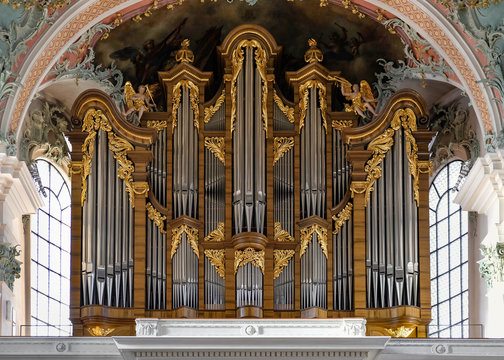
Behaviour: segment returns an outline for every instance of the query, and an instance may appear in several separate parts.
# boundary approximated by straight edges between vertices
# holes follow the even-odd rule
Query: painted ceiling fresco
[[[368,18],[362,19],[353,14],[348,10],[333,6],[320,8],[318,0],[309,0],[301,2],[267,1],[259,2],[252,7],[243,2],[228,3],[223,1],[213,2],[188,1],[171,10],[164,8],[158,10],[148,17],[139,22],[129,21],[112,30],[108,38],[100,41],[95,45],[96,57],[95,63],[108,66],[114,61],[126,78],[136,84],[157,82],[157,71],[169,69],[175,65],[174,54],[183,39],[188,37],[191,41],[191,48],[195,54],[195,65],[202,70],[214,71],[217,85],[220,81],[218,60],[215,48],[234,27],[243,24],[256,24],[265,27],[283,48],[282,57],[277,75],[277,83],[285,89],[284,71],[297,70],[305,65],[303,58],[308,38],[315,38],[324,54],[323,65],[332,70],[341,70],[344,77],[352,81],[367,80],[372,83],[376,80],[374,74],[382,70],[375,61],[380,58],[391,60],[404,59],[403,46],[398,36],[390,34],[384,26]]]

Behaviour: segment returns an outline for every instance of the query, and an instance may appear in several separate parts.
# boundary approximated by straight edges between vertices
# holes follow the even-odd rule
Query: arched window
[[[70,210],[71,201],[69,188],[60,172],[48,161],[40,159],[36,162],[45,194],[43,205],[31,219],[31,335],[52,336],[64,336],[71,335],[71,323],[69,319],[70,289]]]
[[[457,181],[463,161],[453,161],[444,167],[436,176],[430,188],[429,196],[430,208],[430,249],[432,321],[429,327],[429,337],[455,338],[469,337],[468,314],[468,216],[454,200],[457,192],[453,189]]]

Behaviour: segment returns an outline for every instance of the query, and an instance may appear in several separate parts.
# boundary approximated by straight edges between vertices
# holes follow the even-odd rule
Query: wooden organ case
[[[212,100],[205,102],[205,90],[213,75],[191,66],[191,51],[185,48],[177,53],[178,66],[158,74],[167,98],[167,112],[144,113],[141,127],[128,123],[104,92],[88,90],[77,99],[72,110],[72,130],[67,134],[72,144],[72,236],[71,315],[75,335],[134,335],[135,317],[174,318],[245,318],[250,317],[315,318],[366,317],[368,334],[426,336],[430,315],[428,198],[429,159],[428,146],[433,134],[427,130],[424,101],[413,91],[399,91],[369,124],[358,127],[356,114],[332,111],[332,92],[338,91],[335,80],[341,74],[326,69],[319,61],[317,49],[308,50],[306,67],[284,74],[294,93],[293,102],[287,100],[275,85],[275,65],[281,49],[267,30],[253,24],[234,28],[219,48],[224,73],[221,87]]]

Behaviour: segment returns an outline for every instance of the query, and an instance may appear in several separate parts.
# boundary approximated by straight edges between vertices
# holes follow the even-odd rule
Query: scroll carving
[[[310,80],[300,86],[299,91],[301,98],[299,105],[300,109],[300,116],[299,133],[304,125],[304,121],[306,116],[306,112],[308,107],[309,89],[312,88],[319,88],[319,104],[324,127],[327,134],[327,124],[326,115],[327,109],[326,92],[326,88],[321,82],[314,80]]]
[[[225,89],[224,89],[214,105],[204,109],[204,124],[208,123],[213,116],[220,108],[224,102],[225,98]]]
[[[387,153],[391,149],[394,144],[394,135],[397,130],[403,127],[406,140],[406,151],[408,159],[410,175],[413,175],[413,184],[414,198],[418,207],[419,203],[419,174],[432,165],[419,164],[417,152],[418,152],[416,141],[411,132],[416,130],[416,116],[410,108],[396,110],[390,127],[382,134],[369,143],[367,149],[373,151],[373,155],[369,161],[365,164],[366,180],[362,183],[358,183],[352,182],[350,188],[353,197],[355,193],[365,193],[365,205],[369,202],[371,193],[374,189],[373,186],[376,180],[382,176],[382,171],[381,164]]]
[[[284,267],[289,263],[290,259],[294,256],[295,252],[294,250],[274,250],[274,258],[275,262],[274,269],[274,279],[278,278],[278,277],[282,272]]]
[[[292,108],[284,104],[282,100],[278,95],[274,89],[274,100],[281,112],[286,116],[290,123],[294,123],[295,120],[294,115],[294,108]]]
[[[281,158],[291,149],[293,148],[294,144],[294,138],[292,137],[275,137],[274,140],[274,146],[273,150],[274,156],[273,165]]]
[[[225,279],[225,267],[224,263],[225,255],[225,250],[223,249],[208,249],[203,251],[206,257],[210,260],[210,262],[220,276],[224,279]]]
[[[198,258],[199,258],[198,239],[198,229],[188,226],[184,224],[172,230],[171,258],[173,258],[181,241],[184,232],[187,236],[187,240],[191,246],[191,247]]]
[[[237,47],[233,52],[232,58],[233,70],[231,82],[231,97],[232,101],[231,108],[231,132],[233,132],[236,118],[237,104],[237,78],[243,66],[244,54],[243,48],[255,48],[255,59],[257,68],[263,82],[262,87],[262,117],[264,130],[267,137],[267,98],[268,90],[266,72],[266,64],[267,60],[265,51],[257,40],[244,40],[239,43]]]
[[[165,226],[164,225],[164,221],[166,220],[166,216],[164,216],[158,211],[157,211],[151,203],[147,203],[146,205],[146,209],[148,213],[148,218],[154,222],[154,223],[159,229],[161,233],[166,234]]]
[[[312,239],[313,234],[316,233],[317,235],[318,241],[327,260],[328,257],[327,242],[327,229],[317,224],[316,224],[300,229],[301,234],[300,257],[302,257],[306,251],[308,246]]]
[[[239,267],[241,267],[249,263],[261,269],[261,270],[264,275],[264,254],[265,256],[264,250],[257,251],[250,247],[243,250],[236,250],[235,253],[234,270],[235,275]]]
[[[205,242],[220,242],[224,241],[225,238],[224,233],[224,222],[219,222],[217,228],[212,231],[211,233],[207,235],[204,239]]]
[[[206,148],[213,153],[215,157],[221,161],[224,166],[225,164],[225,153],[224,138],[222,137],[205,137],[205,142],[204,144]]]
[[[191,107],[193,111],[193,124],[199,132],[199,89],[192,81],[186,80],[181,80],[174,86],[173,91],[172,119],[172,133],[177,125],[178,119],[177,113],[179,108],[182,96],[182,89],[188,89],[190,96]]]
[[[347,221],[351,218],[353,206],[352,203],[347,203],[347,204],[337,215],[333,215],[332,219],[335,221],[335,226],[333,232],[333,234],[338,234],[341,228],[345,223]]]
[[[132,161],[127,158],[127,152],[134,150],[134,146],[126,140],[118,136],[112,132],[112,128],[109,121],[101,110],[89,109],[84,117],[82,131],[89,133],[82,146],[83,157],[82,164],[83,169],[81,173],[82,182],[81,193],[81,207],[83,205],[87,195],[87,178],[90,174],[91,170],[91,163],[94,153],[94,145],[97,131],[101,130],[108,133],[108,142],[109,148],[114,154],[114,158],[118,163],[119,167],[117,173],[118,177],[124,181],[125,185],[132,207],[134,207],[134,202],[135,192],[132,175],[134,168]]]
[[[295,240],[294,239],[286,230],[282,229],[281,224],[280,222],[275,222],[274,225],[275,234],[274,236],[274,240],[280,242],[292,242]]]

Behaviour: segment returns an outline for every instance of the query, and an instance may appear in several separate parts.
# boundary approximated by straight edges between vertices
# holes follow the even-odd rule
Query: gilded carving
[[[165,120],[161,121],[155,120],[149,120],[147,123],[147,127],[156,129],[158,132],[163,130],[163,129],[167,127],[167,121]]]
[[[338,234],[341,228],[345,223],[347,221],[351,218],[352,214],[353,204],[349,202],[337,215],[333,215],[332,218],[335,222],[333,233],[334,234]]]
[[[204,255],[209,259],[211,264],[215,267],[216,272],[224,279],[225,279],[225,250],[223,249],[206,249],[208,250],[204,250]]]
[[[316,80],[309,80],[300,86],[299,91],[301,98],[299,103],[300,111],[300,116],[299,133],[304,125],[306,114],[308,107],[309,89],[314,88],[319,90],[319,105],[324,127],[327,134],[327,125],[326,114],[327,110],[326,91],[326,87],[320,82]]]
[[[68,174],[71,179],[72,175],[81,175],[83,170],[83,166],[82,162],[71,161],[68,168]]]
[[[332,127],[335,128],[340,131],[345,128],[352,127],[353,125],[353,121],[351,120],[333,120],[332,123]]]
[[[249,263],[261,269],[261,270],[264,275],[264,254],[265,256],[264,250],[257,251],[250,247],[243,250],[236,250],[235,253],[234,270],[235,275],[239,267],[241,267]]]
[[[294,144],[294,138],[292,137],[275,137],[274,140],[273,154],[274,153],[273,165],[281,158],[291,149],[293,148]]]
[[[220,108],[224,102],[225,98],[225,89],[224,89],[219,97],[215,103],[215,104],[209,107],[204,109],[204,124],[208,123],[213,116]]]
[[[396,338],[406,338],[410,336],[416,328],[415,326],[411,327],[409,327],[401,326],[401,327],[394,329],[390,328],[386,328],[384,329],[391,337]]]
[[[282,100],[278,95],[274,89],[273,97],[274,95],[274,100],[281,112],[286,116],[290,123],[294,123],[295,120],[294,115],[294,108],[292,108],[284,104]]]
[[[372,157],[366,164],[364,169],[367,174],[365,182],[352,183],[350,187],[352,193],[352,197],[357,193],[365,193],[365,204],[369,203],[371,191],[374,191],[374,182],[382,176],[382,171],[381,164],[387,153],[391,149],[394,144],[394,135],[397,130],[403,127],[406,140],[406,153],[408,158],[410,175],[413,175],[413,185],[414,197],[418,207],[419,203],[419,174],[431,165],[427,165],[423,164],[419,166],[417,153],[418,149],[415,139],[411,133],[416,130],[416,117],[412,109],[407,108],[397,110],[391,122],[391,127],[368,144],[367,149],[373,151]]]
[[[224,166],[225,164],[225,149],[224,138],[222,137],[205,137],[205,141],[204,144],[206,148],[213,153],[215,157],[221,161]]]
[[[295,252],[294,250],[274,250],[274,279],[278,278],[278,277],[282,272],[284,267],[287,266],[291,258],[294,256]]]
[[[128,159],[126,155],[128,151],[134,150],[134,147],[126,140],[119,137],[111,131],[108,132],[109,148],[114,154],[114,158],[117,162],[119,166],[117,172],[118,177],[124,181],[126,189],[126,191],[129,195],[129,197],[132,207],[134,207],[134,200],[135,194],[142,194],[142,192],[138,192],[136,188],[133,185],[133,181],[132,174],[134,171],[134,167],[132,161]]]
[[[112,333],[115,329],[116,328],[103,328],[99,326],[94,326],[96,327],[91,327],[87,328],[88,332],[93,336],[103,337],[108,335]]]
[[[274,237],[274,241],[283,242],[292,242],[295,240],[294,239],[286,230],[282,229],[281,223],[279,222],[275,222],[274,225],[274,231],[275,229]]]
[[[182,96],[182,89],[185,89],[189,91],[190,97],[191,107],[193,111],[193,124],[199,132],[199,89],[192,81],[188,80],[181,80],[174,86],[173,91],[172,119],[172,132],[173,132],[178,122],[178,109],[179,109]]]
[[[311,38],[308,41],[308,45],[311,47],[305,52],[304,59],[306,63],[322,62],[323,60],[323,54],[321,50],[317,47],[317,42],[315,39]]]
[[[300,257],[302,257],[306,251],[307,248],[312,239],[313,234],[317,234],[318,241],[327,260],[328,257],[327,242],[327,229],[317,224],[316,224],[300,229],[301,236],[300,253]]]
[[[197,257],[199,258],[198,239],[198,229],[189,226],[184,224],[176,228],[172,229],[172,234],[171,255],[171,259],[174,256],[181,241],[183,233],[185,233],[187,237],[187,241],[188,241]]]
[[[255,62],[260,75],[263,82],[262,87],[262,117],[264,130],[267,137],[267,96],[268,90],[266,72],[266,64],[267,60],[265,51],[257,40],[243,40],[238,44],[237,48],[233,51],[232,60],[233,69],[231,81],[231,98],[232,102],[231,107],[231,132],[233,132],[236,118],[237,102],[237,78],[243,66],[244,54],[243,48],[255,48]]]
[[[220,242],[224,241],[225,237],[224,232],[224,222],[220,222],[220,224],[219,222],[216,229],[215,229],[209,234],[204,238],[204,241],[209,242]]]
[[[165,229],[164,222],[166,220],[166,216],[162,215],[159,211],[157,211],[151,203],[146,203],[146,207],[148,214],[148,218],[154,222],[154,223],[159,229],[161,233],[165,234],[167,233]]]
[[[190,41],[189,39],[184,39],[181,44],[181,49],[177,51],[176,56],[176,58],[175,58],[177,62],[183,62],[192,63],[194,60],[194,56],[193,51],[189,49]]]

